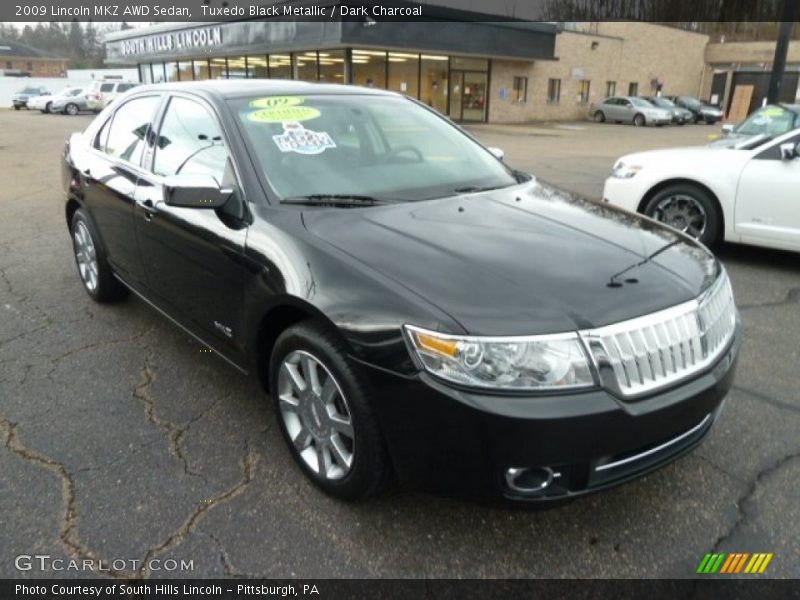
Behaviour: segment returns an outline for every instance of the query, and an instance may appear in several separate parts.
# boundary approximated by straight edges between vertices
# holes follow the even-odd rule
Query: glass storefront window
[[[419,88],[419,56],[416,54],[393,52],[389,52],[388,57],[388,68],[389,72],[388,89],[405,94],[414,98],[418,98]]]
[[[345,75],[345,50],[329,50],[319,52],[319,80],[323,82],[334,83],[343,83]]]
[[[228,78],[233,79],[243,79],[247,77],[246,60],[242,55],[241,57],[228,57],[227,61],[228,71]]]
[[[451,68],[455,70],[487,71],[488,71],[488,60],[486,59],[467,58],[459,57],[452,57],[451,64]]]
[[[266,55],[262,55],[258,56],[247,56],[247,78],[261,78],[265,79],[268,78],[267,59]]]
[[[214,58],[210,60],[211,67],[210,65],[210,79],[222,79],[227,78],[227,62],[226,58]]]
[[[193,70],[191,61],[182,61],[178,63],[177,73],[179,81],[193,81]]]
[[[269,54],[269,77],[273,79],[291,79],[292,75],[291,56],[288,54]]]
[[[166,77],[166,82],[173,82],[178,81],[178,74],[177,63],[169,62],[164,65],[165,69]]]
[[[356,85],[379,88],[386,88],[386,71],[387,61],[386,52],[373,50],[358,50],[354,49],[352,52],[352,83]]]
[[[207,59],[196,59],[193,61],[194,75],[194,80],[205,80],[210,79],[210,75],[209,64]]]
[[[146,64],[140,64],[139,67],[140,80],[143,84],[147,84],[152,83],[152,75],[149,62]]]
[[[423,54],[421,57],[421,86],[419,99],[429,106],[444,114],[447,110],[448,88],[448,56],[428,55]]]
[[[317,81],[317,51],[308,51],[306,52],[298,52],[293,54],[294,62],[294,79],[304,81]]]
[[[166,81],[166,74],[165,67],[163,63],[153,63],[152,66],[153,79],[153,83],[160,83]]]

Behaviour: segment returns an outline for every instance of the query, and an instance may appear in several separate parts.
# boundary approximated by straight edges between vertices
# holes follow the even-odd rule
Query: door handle
[[[147,222],[151,221],[158,211],[155,204],[150,198],[141,201],[137,201],[137,203],[143,210],[144,214],[144,218]]]

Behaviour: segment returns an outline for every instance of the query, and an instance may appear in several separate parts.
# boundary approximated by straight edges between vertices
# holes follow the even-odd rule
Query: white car
[[[603,199],[612,204],[641,213],[672,226],[710,246],[722,240],[782,249],[800,251],[800,105],[767,106],[732,131],[730,136],[707,146],[657,150],[626,155],[618,160],[604,186]],[[761,126],[760,133],[752,125],[757,122]]]
[[[53,101],[58,99],[65,98],[72,96],[79,95],[83,88],[79,87],[67,87],[55,94],[39,96],[32,98],[28,101],[28,108],[31,110],[39,110],[43,113],[47,113],[51,112]]]
[[[87,94],[87,108],[95,112],[99,112],[111,103],[119,95],[135,87],[140,84],[135,82],[122,80],[102,80],[93,83]]]

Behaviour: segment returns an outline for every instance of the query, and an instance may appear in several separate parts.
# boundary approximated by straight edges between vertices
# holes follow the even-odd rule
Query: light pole
[[[782,15],[782,19],[774,56],[772,69],[767,96],[767,102],[771,104],[777,103],[779,100],[783,76],[784,74],[791,30],[794,24],[798,4],[798,0],[784,0]]]

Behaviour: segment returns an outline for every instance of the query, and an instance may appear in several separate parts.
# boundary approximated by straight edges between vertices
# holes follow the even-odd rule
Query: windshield
[[[20,92],[21,94],[38,95],[40,92],[39,88],[27,87]]]
[[[680,98],[683,103],[690,107],[699,109],[703,107],[703,104],[698,100],[692,97],[687,97],[685,96]]]
[[[358,196],[392,200],[412,201],[453,195],[461,191],[505,187],[516,184],[517,180],[502,163],[448,122],[430,111],[405,98],[367,95],[311,95],[313,96],[253,97],[231,101],[253,150],[257,163],[276,192],[282,199],[313,196]]]
[[[652,104],[646,100],[637,97],[633,97],[629,100],[636,106],[652,108]]]
[[[655,97],[650,99],[655,105],[660,107],[667,108],[671,108],[677,106],[673,102],[668,99],[661,97]]]
[[[734,129],[734,133],[747,136],[758,135],[766,135],[772,137],[785,133],[800,125],[798,122],[800,119],[797,114],[780,106],[767,106],[755,112],[743,122]]]

